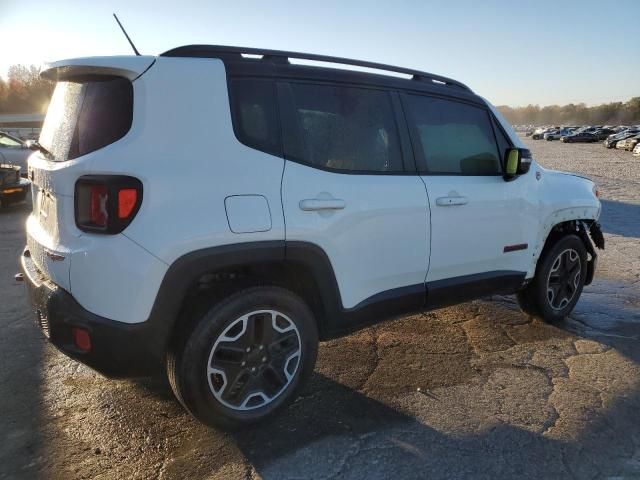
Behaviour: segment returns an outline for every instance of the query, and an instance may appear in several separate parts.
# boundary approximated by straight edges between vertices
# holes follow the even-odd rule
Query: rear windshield
[[[51,152],[54,161],[62,161],[76,158],[104,147],[123,137],[130,130],[133,113],[133,89],[130,81],[120,77],[93,77],[59,82],[57,83],[49,106],[39,141],[41,145]]]

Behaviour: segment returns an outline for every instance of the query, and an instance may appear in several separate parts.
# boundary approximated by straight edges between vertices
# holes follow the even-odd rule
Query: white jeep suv
[[[335,337],[389,317],[446,306],[495,293],[516,293],[524,312],[554,322],[568,315],[594,274],[596,255],[589,233],[597,246],[604,247],[597,221],[601,209],[594,184],[586,179],[541,168],[492,105],[458,81],[424,72],[361,61],[299,53],[200,45],[176,48],[161,55],[83,58],[52,63],[43,74],[57,83],[37,148],[29,160],[28,174],[33,183],[33,212],[27,220],[27,245],[20,262],[38,324],[57,349],[110,377],[141,376],[165,368],[177,398],[191,414],[210,426],[237,427],[263,418],[289,403],[313,369],[319,340]],[[326,67],[326,63],[374,68],[378,74]]]

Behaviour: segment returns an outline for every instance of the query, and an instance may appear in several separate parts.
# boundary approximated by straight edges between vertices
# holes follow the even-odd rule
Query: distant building
[[[34,139],[38,137],[45,117],[44,114],[37,113],[35,114],[0,114],[0,130],[5,131],[9,133],[25,139]]]

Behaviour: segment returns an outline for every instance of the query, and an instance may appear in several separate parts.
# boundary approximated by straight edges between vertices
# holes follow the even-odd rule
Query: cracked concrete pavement
[[[602,146],[525,140],[543,166],[586,174],[599,183],[603,201],[603,223],[607,244],[593,285],[587,287],[572,316],[560,325],[547,325],[523,316],[511,296],[501,296],[395,320],[321,345],[315,374],[299,399],[277,418],[244,432],[228,434],[202,427],[182,411],[163,380],[111,381],[68,359],[47,344],[32,323],[21,286],[12,280],[24,241],[23,226],[28,209],[20,206],[0,213],[0,293],[0,322],[3,332],[0,342],[0,427],[4,440],[0,447],[0,478],[262,478],[266,479],[343,478],[640,478],[640,219],[640,161],[626,152],[606,150]]]

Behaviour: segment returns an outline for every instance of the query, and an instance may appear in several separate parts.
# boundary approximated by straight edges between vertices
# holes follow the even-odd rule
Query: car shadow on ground
[[[393,395],[383,399],[373,398],[379,393],[372,390],[366,394],[316,371],[298,399],[279,416],[255,426],[223,437],[231,440],[244,456],[249,474],[253,470],[263,479],[304,478],[556,478],[568,477],[588,478],[632,472],[640,473],[640,459],[637,448],[629,438],[629,432],[640,427],[637,411],[640,405],[640,391],[627,391],[618,396],[602,397],[602,407],[595,411],[585,410],[583,405],[575,405],[579,424],[571,426],[569,437],[548,434],[557,422],[564,428],[576,418],[566,419],[557,412],[542,429],[521,419],[519,424],[511,418],[499,419],[501,414],[490,401],[475,406],[481,417],[492,418],[490,422],[480,423],[471,431],[456,431],[406,413]],[[486,322],[492,322],[494,317],[504,319],[531,337],[529,343],[520,344],[534,351],[542,350],[545,341],[592,339],[591,334],[575,337],[576,331],[571,321],[554,326],[523,320],[511,300],[508,305],[498,302],[482,302],[487,310]],[[169,479],[187,474],[191,478],[207,478],[223,467],[220,460],[198,464],[194,459],[203,457],[209,451],[224,447],[217,431],[202,428],[198,442],[191,443],[189,453],[176,456],[164,472]],[[456,422],[464,423],[469,412],[460,410],[460,406],[448,399],[426,390],[412,397],[422,411],[446,412]],[[403,371],[396,370],[380,380],[383,384],[402,383]],[[452,379],[452,384],[472,385],[488,374],[479,370],[472,379]],[[170,394],[160,381],[146,386],[166,400]],[[522,368],[523,374],[538,366],[512,364],[504,368]],[[611,335],[597,342],[618,346],[618,339]],[[359,352],[355,349],[338,361],[344,362]],[[432,373],[424,371],[424,380],[427,384]],[[629,464],[629,457],[636,458],[638,465]],[[586,391],[599,395],[590,385]],[[390,326],[402,329],[406,323]],[[346,371],[350,365],[337,365]],[[452,368],[451,377],[457,372]]]
[[[635,204],[610,200],[601,199],[602,206],[601,221],[604,232],[616,235],[632,238],[640,238],[640,204]]]
[[[0,209],[3,221],[0,232],[0,259],[16,259],[8,262],[12,267],[0,271],[0,315],[2,331],[0,342],[0,392],[0,430],[3,440],[0,450],[0,478],[13,478],[28,477],[35,460],[46,447],[41,434],[41,425],[45,420],[41,403],[42,394],[43,356],[44,339],[36,327],[26,297],[23,285],[15,281],[14,275],[19,269],[18,259],[25,243],[24,236],[24,220],[28,206],[19,204]]]

